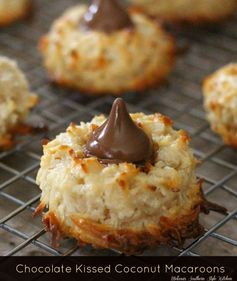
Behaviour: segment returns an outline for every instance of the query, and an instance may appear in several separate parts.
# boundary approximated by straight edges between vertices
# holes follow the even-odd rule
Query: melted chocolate
[[[124,8],[115,0],[93,0],[87,11],[84,16],[80,24],[83,29],[88,30],[95,30],[104,32],[109,33],[126,28],[132,28],[133,24],[128,14]]]
[[[153,153],[153,145],[150,139],[143,130],[136,125],[131,118],[124,102],[121,98],[117,98],[114,102],[109,116],[105,123],[94,131],[91,135],[86,145],[85,153],[87,157],[94,156],[98,158],[103,163],[113,163],[130,162],[139,165],[143,165],[152,159]]]

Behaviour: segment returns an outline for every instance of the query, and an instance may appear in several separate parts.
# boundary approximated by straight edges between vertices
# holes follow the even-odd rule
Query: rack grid
[[[187,241],[182,249],[163,247],[143,253],[147,255],[190,255],[194,256],[203,255],[237,255],[237,152],[223,144],[220,138],[211,131],[205,117],[202,104],[201,82],[204,77],[223,65],[236,59],[237,51],[237,16],[219,25],[204,27],[183,28],[178,31],[178,41],[181,45],[188,43],[189,47],[187,51],[179,56],[176,67],[168,81],[162,87],[139,94],[131,93],[123,95],[131,112],[141,111],[149,113],[160,112],[171,117],[174,121],[175,128],[182,128],[188,131],[192,139],[191,144],[195,154],[202,162],[197,171],[199,177],[204,179],[204,191],[207,198],[227,207],[229,212],[226,216],[214,213],[208,216],[202,215],[201,220],[206,229],[205,234],[197,239]],[[111,250],[95,250],[89,247],[80,248],[73,239],[64,239],[59,249],[51,248],[50,240],[41,223],[40,218],[32,219],[32,213],[39,202],[40,192],[35,182],[35,178],[39,165],[39,161],[42,153],[40,141],[44,138],[42,134],[29,137],[23,137],[19,143],[14,149],[0,153],[0,255],[17,255],[120,255],[116,252]],[[89,121],[95,114],[108,113],[114,97],[106,96],[93,98],[84,96],[76,92],[58,88],[49,83],[41,63],[41,59],[37,49],[37,43],[39,39],[49,28],[52,22],[56,18],[68,7],[79,2],[76,0],[35,0],[35,13],[31,19],[0,30],[0,54],[5,55],[17,60],[21,68],[25,71],[33,90],[40,96],[40,104],[33,112],[30,119],[35,122],[43,121],[50,127],[47,137],[52,138],[58,133],[66,128],[70,122]]]

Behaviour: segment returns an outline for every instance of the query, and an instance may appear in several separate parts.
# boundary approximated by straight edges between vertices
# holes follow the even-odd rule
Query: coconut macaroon
[[[220,0],[128,0],[133,4],[142,10],[150,15],[160,17],[166,20],[171,21],[183,21],[195,23],[206,22],[218,21],[234,13],[236,9],[237,5],[237,0],[230,0],[226,1]]]
[[[31,0],[0,0],[0,26],[4,26],[23,18],[27,16],[29,12],[32,5],[32,4]]]
[[[147,115],[140,113],[129,115],[122,100],[118,98],[114,103],[109,117],[106,122],[105,116],[95,117],[90,123],[72,124],[66,130],[44,146],[44,154],[41,160],[41,166],[37,176],[37,181],[42,191],[41,202],[35,214],[41,213],[46,206],[48,210],[43,216],[43,221],[47,229],[52,232],[54,244],[60,236],[71,236],[82,242],[90,244],[96,247],[116,249],[128,254],[133,254],[161,243],[168,244],[182,244],[185,239],[195,237],[201,234],[203,229],[198,220],[199,214],[201,210],[208,212],[211,208],[225,213],[225,209],[206,203],[201,190],[201,184],[195,176],[195,169],[197,162],[189,147],[189,139],[185,132],[172,130],[172,123],[170,119],[160,114]]]
[[[126,91],[139,91],[158,84],[169,74],[174,63],[174,43],[172,39],[161,27],[157,22],[139,12],[131,11],[128,13],[116,1],[98,0],[94,0],[89,8],[84,5],[78,5],[66,11],[53,25],[48,35],[44,36],[40,42],[40,49],[43,55],[45,66],[49,73],[50,78],[55,82],[61,85],[78,89],[84,92],[94,94],[120,94]]]
[[[30,92],[28,81],[27,81],[25,76],[14,61],[8,58],[0,56],[0,149],[4,149],[11,145],[14,130],[18,125],[22,124],[29,113],[30,109],[36,105],[37,101],[37,97]]]
[[[217,71],[206,79],[203,86],[204,100],[204,105],[207,113],[207,117],[211,125],[211,128],[222,137],[225,143],[232,146],[237,147],[237,65],[235,62],[224,67]]]

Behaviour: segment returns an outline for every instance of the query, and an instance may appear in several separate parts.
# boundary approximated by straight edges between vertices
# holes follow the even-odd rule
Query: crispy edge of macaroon
[[[58,240],[60,237],[71,236],[80,242],[93,245],[96,248],[109,249],[114,249],[130,255],[140,253],[147,249],[161,245],[161,244],[181,247],[186,239],[191,238],[195,238],[203,233],[204,229],[199,223],[199,215],[201,208],[200,209],[201,201],[200,204],[195,207],[186,214],[172,218],[165,217],[161,217],[159,223],[156,225],[152,225],[146,230],[140,230],[126,228],[126,229],[113,228],[107,225],[95,222],[88,219],[79,219],[73,216],[71,218],[76,227],[67,227],[57,219],[57,217],[53,211],[48,211],[43,217],[43,222],[46,228],[46,230],[52,232],[52,240],[54,245],[58,246]]]
[[[153,224],[144,229],[140,230],[133,228],[115,228],[103,223],[99,223],[89,219],[83,218],[78,218],[76,214],[71,214],[70,218],[75,226],[70,227],[66,226],[57,216],[55,211],[51,210],[47,211],[43,216],[43,224],[45,225],[45,229],[52,234],[52,244],[54,247],[58,247],[60,238],[63,237],[71,236],[77,240],[81,244],[91,244],[94,248],[109,249],[114,249],[122,252],[128,255],[138,254],[149,248],[156,247],[162,244],[181,247],[186,239],[192,238],[196,238],[204,232],[204,228],[199,224],[199,215],[202,211],[202,207],[205,201],[201,188],[202,181],[198,181],[194,188],[194,192],[193,204],[191,208],[180,215],[178,214],[171,218],[172,217],[161,216],[157,224]],[[45,207],[45,203],[41,202],[35,212],[35,215],[39,215]]]

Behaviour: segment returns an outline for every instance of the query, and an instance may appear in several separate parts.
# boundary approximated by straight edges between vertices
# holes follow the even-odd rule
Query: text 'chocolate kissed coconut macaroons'
[[[237,63],[233,63],[223,67],[210,76],[205,79],[203,87],[204,99],[204,105],[207,113],[207,117],[211,125],[211,128],[222,137],[225,143],[232,146],[237,148]]]
[[[35,213],[40,214],[46,207],[47,210],[42,217],[47,230],[52,232],[54,246],[60,236],[71,236],[81,242],[101,248],[112,248],[127,254],[134,254],[161,244],[175,244],[182,245],[185,239],[196,237],[203,232],[203,228],[199,223],[199,213],[202,211],[206,213],[213,210],[225,213],[225,209],[206,201],[201,190],[201,183],[195,176],[196,161],[189,146],[189,139],[184,131],[175,131],[172,127],[172,122],[169,118],[159,114],[146,115],[142,113],[128,114],[125,103],[122,99],[116,99],[112,107],[111,113],[107,119],[103,115],[95,117],[90,123],[72,124],[66,130],[44,146],[44,153],[41,160],[41,166],[37,176],[37,182],[42,190],[41,201]]]
[[[114,0],[109,1],[105,0],[93,0],[89,6],[84,5],[80,5],[73,7],[65,12],[53,25],[49,33],[40,40],[40,49],[42,53],[45,67],[48,71],[50,79],[60,85],[78,89],[84,92],[92,94],[121,94],[127,91],[139,91],[157,85],[168,76],[174,64],[175,50],[173,39],[162,28],[157,21],[151,19],[140,12],[125,9],[120,3]]]
[[[130,3],[134,5],[139,9],[148,14],[152,16],[158,17],[168,21],[179,22],[201,23],[204,22],[215,22],[222,19],[226,18],[230,15],[234,13],[237,7],[237,0],[229,0],[225,1],[221,0],[129,0]]]
[[[0,150],[9,148],[12,146],[13,138],[18,126],[22,126],[31,109],[35,106],[38,100],[37,96],[30,92],[29,85],[23,72],[19,68],[15,61],[11,60],[8,58],[0,56]]]
[[[32,0],[0,0],[0,27],[3,26],[5,26],[14,22],[25,17],[27,17],[31,10],[32,6]]]

